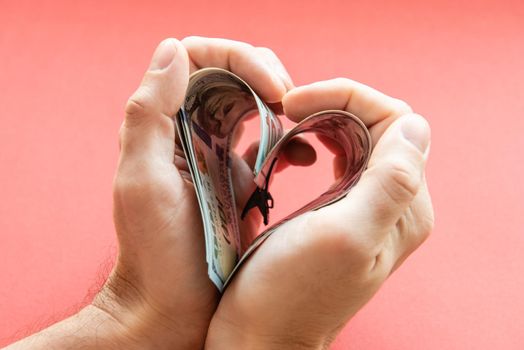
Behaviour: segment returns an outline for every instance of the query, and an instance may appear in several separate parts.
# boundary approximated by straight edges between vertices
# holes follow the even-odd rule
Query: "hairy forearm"
[[[131,342],[122,326],[106,312],[90,304],[74,315],[42,331],[9,346],[4,350],[21,350],[30,349],[34,350],[47,349],[119,349],[125,348],[130,349],[134,348],[129,346]]]
[[[127,287],[128,291],[134,289],[128,286],[123,286],[119,279],[111,278],[105,287],[96,295],[91,303],[74,315],[11,345],[2,350],[30,350],[78,349],[87,350],[92,349],[161,350],[194,350],[203,348],[205,333],[194,329],[182,322],[176,326],[166,325],[165,315],[158,315],[158,311],[132,293],[123,293],[122,288]]]

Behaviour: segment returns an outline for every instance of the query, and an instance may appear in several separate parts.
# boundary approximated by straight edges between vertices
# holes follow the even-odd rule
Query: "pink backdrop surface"
[[[524,3],[520,1],[309,1],[142,1],[63,1],[0,1],[0,346],[75,310],[101,278],[116,247],[111,215],[111,184],[118,153],[117,134],[125,101],[139,82],[157,42],[168,36],[180,38],[193,34],[231,38],[273,48],[287,66],[297,85],[340,76],[356,79],[406,101],[431,122],[433,136],[428,178],[436,213],[436,227],[430,239],[395,273],[371,302],[345,327],[332,349],[524,349],[524,299],[524,181]],[[326,186],[322,165],[303,172],[299,169],[290,170],[276,180],[273,191],[280,197],[293,197],[296,203],[283,203],[279,210],[288,211],[312,196],[304,189]]]

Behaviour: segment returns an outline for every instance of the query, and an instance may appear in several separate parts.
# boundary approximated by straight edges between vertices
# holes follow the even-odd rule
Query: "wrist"
[[[248,325],[237,326],[214,319],[211,324],[209,330],[205,345],[206,350],[238,349],[255,350],[279,350],[283,349],[290,350],[324,350],[328,348],[330,343],[323,339],[314,339],[310,335],[306,335],[301,332],[282,332],[269,329],[259,330],[250,329]]]
[[[125,329],[118,321],[105,311],[91,304],[85,307],[76,314],[70,318],[71,322],[64,324],[64,334],[71,333],[78,337],[83,337],[87,349],[92,348],[120,349],[125,348],[132,350],[136,349],[130,346],[130,342]],[[96,332],[91,332],[94,328]]]
[[[95,297],[91,306],[98,309],[112,319],[115,328],[119,330],[118,335],[119,341],[125,345],[121,348],[146,350],[150,349],[159,350],[167,349],[186,350],[202,349],[208,326],[203,327],[199,325],[192,328],[192,321],[182,322],[178,319],[184,315],[168,315],[162,312],[163,308],[145,297],[146,293],[140,291],[135,284],[126,278],[113,271],[105,286]]]
[[[8,350],[23,350],[28,349],[37,350],[53,348],[62,349],[76,348],[89,349],[127,349],[134,350],[135,348],[127,346],[129,345],[124,328],[109,315],[104,311],[92,305],[88,305],[72,316],[26,338],[12,344],[5,349]]]

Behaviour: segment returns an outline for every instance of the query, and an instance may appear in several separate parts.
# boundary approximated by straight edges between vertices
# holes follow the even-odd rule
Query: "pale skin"
[[[128,101],[120,134],[121,153],[114,182],[114,219],[119,245],[117,262],[104,287],[91,303],[75,315],[12,345],[6,349],[203,349],[326,349],[343,327],[372,297],[387,278],[427,237],[433,226],[433,212],[424,174],[430,140],[430,129],[424,118],[414,113],[407,104],[349,79],[333,79],[295,88],[282,64],[271,50],[229,40],[192,37],[180,41],[166,38],[158,47],[140,86]],[[207,276],[202,227],[198,205],[182,151],[176,144],[172,118],[182,104],[190,72],[208,66],[229,69],[244,79],[268,102],[282,102],[286,116],[296,122],[315,112],[328,109],[344,109],[358,116],[369,127],[373,140],[374,148],[368,169],[346,198],[330,206],[298,217],[284,225],[262,245],[241,270],[221,298]],[[310,165],[314,160],[314,151],[305,142],[295,142],[285,151],[287,162],[294,165]],[[327,144],[335,153],[335,175],[340,174],[344,159],[335,146]]]

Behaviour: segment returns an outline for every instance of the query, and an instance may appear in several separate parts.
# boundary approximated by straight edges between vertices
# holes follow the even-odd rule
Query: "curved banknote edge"
[[[195,187],[202,216],[206,245],[206,256],[209,277],[222,292],[235,273],[256,249],[281,225],[300,214],[326,206],[344,197],[358,180],[365,168],[371,152],[371,138],[365,125],[355,116],[347,112],[331,110],[319,112],[304,119],[284,136],[281,122],[276,115],[241,78],[228,71],[217,68],[206,68],[191,74],[184,104],[176,117],[177,127]],[[281,150],[294,136],[306,132],[314,132],[337,143],[344,150],[347,161],[345,172],[329,189],[317,198],[273,225],[248,242],[243,220],[250,210],[258,209],[266,225],[269,211],[272,206],[272,197],[269,191],[269,181]],[[257,113],[260,117],[260,143],[250,182],[253,188],[250,196],[243,196],[233,180],[235,156],[231,151],[236,126],[245,118]]]

